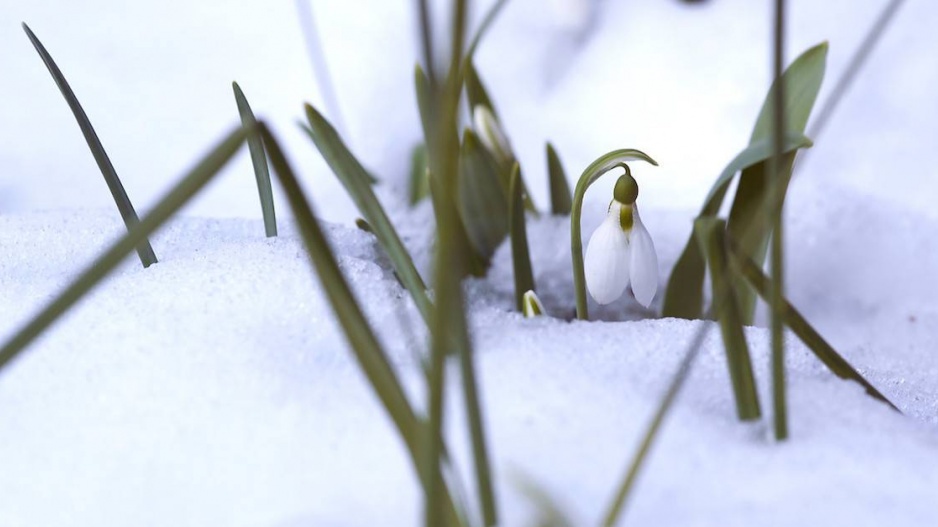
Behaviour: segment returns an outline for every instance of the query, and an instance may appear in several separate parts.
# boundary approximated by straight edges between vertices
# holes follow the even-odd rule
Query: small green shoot
[[[273,196],[267,159],[263,144],[259,136],[252,136],[248,138],[249,149],[256,179],[266,236],[271,237],[277,236],[277,227]],[[245,128],[251,128],[257,123],[256,118],[244,94],[237,82],[233,82],[232,85],[235,98],[242,124]]]
[[[522,311],[526,308],[524,300],[527,294],[536,290],[530,257],[526,228],[523,192],[519,165],[515,163],[512,171],[510,189],[511,200],[510,205],[510,236],[516,299],[517,308]]]
[[[626,167],[625,162],[632,160],[643,160],[657,167],[658,163],[641,151],[633,149],[618,149],[601,156],[588,166],[580,176],[575,189],[571,210],[571,246],[577,318],[583,320],[588,319],[587,295],[584,268],[584,259],[582,243],[581,221],[582,205],[586,190],[602,175],[617,167]]]
[[[548,142],[546,148],[548,172],[552,214],[559,215],[571,214],[572,198],[571,193],[564,169],[557,153],[552,144]]]
[[[44,63],[70,108],[76,120],[111,193],[117,207],[128,230],[132,229],[139,221],[137,214],[105,150],[90,121],[62,73],[48,52],[36,36],[24,22],[22,27]],[[157,262],[157,258],[147,238],[143,238],[139,243],[136,249],[142,264],[145,268]]]
[[[531,318],[544,315],[545,311],[541,302],[536,294],[533,290],[529,290],[524,293],[522,300],[522,312],[525,318]]]

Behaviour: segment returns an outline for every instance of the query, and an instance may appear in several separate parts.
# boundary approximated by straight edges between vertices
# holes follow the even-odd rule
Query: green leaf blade
[[[551,209],[553,214],[558,215],[570,214],[572,205],[572,195],[563,166],[556,151],[551,143],[547,143],[546,149],[551,203]]]
[[[525,218],[525,212],[523,196],[523,185],[521,181],[519,164],[515,163],[511,178],[510,227],[511,249],[513,266],[515,289],[516,306],[519,311],[524,311],[524,297],[526,293],[536,291],[530,257]]]
[[[309,126],[306,130],[330,167],[343,185],[370,226],[389,257],[399,277],[412,297],[425,320],[429,322],[431,307],[425,284],[406,249],[371,187],[370,175],[346,147],[334,129],[322,115],[307,103],[305,107]]]
[[[90,121],[64,76],[46,49],[29,27],[24,22],[22,26],[32,44],[40,56],[70,108],[79,126],[89,148],[99,168],[128,231],[140,222],[137,214],[107,154]],[[144,268],[148,267],[158,261],[148,239],[142,238],[136,249],[138,255]]]
[[[743,421],[759,419],[761,412],[748,346],[743,330],[743,323],[736,295],[729,288],[731,277],[728,265],[725,239],[726,221],[711,217],[706,217],[696,220],[694,228],[696,238],[709,263],[713,292],[713,309],[722,334],[728,367],[735,400],[738,418]],[[729,294],[720,294],[721,291],[729,291]]]
[[[265,229],[266,237],[277,237],[277,227],[273,196],[266,153],[260,136],[252,135],[248,139],[248,144],[254,170]],[[247,128],[251,128],[256,125],[257,120],[242,90],[236,81],[232,85],[235,99],[242,123]]]

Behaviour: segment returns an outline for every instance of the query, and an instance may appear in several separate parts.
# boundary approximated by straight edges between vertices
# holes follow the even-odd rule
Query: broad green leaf
[[[816,357],[838,377],[854,381],[863,386],[867,393],[898,411],[897,407],[882,394],[840,355],[810,324],[791,304],[788,300],[783,298],[781,304],[782,310],[781,315],[785,323],[800,340],[814,353]],[[730,261],[735,272],[744,277],[763,299],[770,303],[770,293],[771,281],[754,261],[743,253],[737,243],[730,239],[728,243],[729,252],[732,257]]]
[[[701,318],[703,311],[703,286],[706,262],[693,234],[691,234],[680,257],[677,261],[670,276],[663,304],[663,316],[690,319]],[[743,171],[743,178],[752,172],[745,172],[752,167],[759,167],[772,157],[772,142],[766,138],[751,144],[741,152],[730,162],[717,179],[710,191],[698,217],[714,216],[718,214],[729,186],[737,172]],[[809,139],[800,134],[791,134],[787,137],[785,153],[789,153],[813,145]]]
[[[136,212],[104,148],[87,116],[65,78],[50,55],[36,36],[24,22],[22,26],[32,44],[40,56],[70,108],[79,126],[89,148],[103,176],[128,231],[139,222]],[[139,242],[136,250],[144,268],[157,262],[157,258],[147,238],[143,238]]]
[[[765,223],[759,208],[766,202],[764,193],[760,190],[764,184],[765,165],[772,156],[772,145],[768,127],[771,122],[771,96],[774,91],[770,90],[759,116],[749,146],[733,159],[717,179],[705,201],[699,216],[712,216],[718,214],[731,182],[737,172],[742,172],[735,203],[736,214],[731,216],[730,227],[738,233],[745,229],[751,256],[756,256],[759,247],[766,247],[768,228],[759,226]],[[793,155],[798,149],[811,146],[811,142],[804,134],[804,127],[816,97],[823,75],[827,47],[826,43],[811,48],[794,61],[783,76],[785,80],[788,121],[784,151]],[[702,297],[705,263],[692,234],[672,272],[665,295],[662,314],[667,317],[693,319],[702,317]],[[741,310],[745,322],[751,322],[754,299],[747,288],[737,288],[741,295]],[[742,214],[743,208],[749,208],[749,212]],[[759,261],[765,259],[763,251]],[[787,184],[780,189],[787,191]],[[789,169],[785,177],[791,177]]]
[[[636,160],[643,160],[657,167],[658,163],[641,151],[633,149],[618,149],[601,156],[588,166],[581,175],[575,188],[571,210],[571,245],[574,285],[576,300],[577,318],[583,320],[588,319],[587,295],[586,290],[583,258],[581,223],[582,204],[586,191],[597,179],[610,170],[617,167],[624,167],[628,170],[625,161]]]
[[[572,197],[571,193],[562,164],[555,150],[551,144],[547,143],[546,149],[552,212],[554,214],[569,214],[571,211]]]
[[[775,187],[776,196],[769,195],[773,186],[769,179],[770,175],[767,163],[760,164],[747,170],[741,177],[730,213],[728,227],[744,252],[758,263],[764,262],[772,227],[771,222],[766,221],[776,206],[781,207],[788,188],[794,158],[793,154],[785,156],[781,164]],[[786,118],[784,129],[793,134],[804,133],[805,127],[820,88],[824,73],[828,46],[824,43],[810,49],[797,58],[782,76],[785,114]],[[765,100],[752,135],[751,142],[766,139],[771,141],[772,127],[772,102],[776,88],[774,84]],[[755,294],[743,281],[739,281],[736,288],[744,323],[751,324],[754,316]]]
[[[248,143],[255,175],[265,228],[266,236],[271,237],[277,236],[277,227],[273,196],[266,154],[263,143],[259,136],[252,135],[248,139]],[[255,116],[243,92],[237,82],[232,82],[233,90],[242,123],[246,128],[252,128],[257,122]]]
[[[760,417],[761,411],[753,373],[751,359],[735,294],[717,294],[721,291],[728,290],[731,279],[726,254],[725,239],[726,221],[712,217],[703,217],[695,221],[694,229],[698,244],[708,260],[713,291],[713,311],[720,326],[725,348],[728,367],[736,403],[737,415],[740,420],[754,420]]]
[[[823,42],[805,51],[788,67],[783,75],[786,123],[785,130],[803,134],[823,80],[829,43]],[[751,136],[750,143],[764,139],[771,140],[772,130],[772,101],[776,87],[774,82],[764,101]]]
[[[311,106],[305,105],[309,127],[307,131],[328,164],[345,188],[368,223],[372,228],[378,240],[388,255],[398,276],[412,296],[416,305],[426,321],[430,320],[430,304],[425,285],[411,258],[377,198],[372,190],[368,173],[346,147],[335,131],[322,115]]]
[[[510,227],[511,247],[515,288],[516,306],[519,311],[523,311],[525,294],[536,290],[530,258],[525,219],[525,213],[523,199],[523,191],[521,182],[519,165],[515,163],[512,173],[510,192],[511,199],[509,208],[510,214]]]
[[[477,253],[488,260],[507,235],[509,228],[509,209],[507,195],[498,175],[498,168],[491,163],[473,130],[467,129],[464,133],[464,137],[459,160],[457,207],[470,242]]]

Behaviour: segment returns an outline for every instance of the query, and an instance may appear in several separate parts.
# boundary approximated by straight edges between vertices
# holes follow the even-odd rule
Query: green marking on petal
[[[633,209],[631,205],[620,204],[619,217],[619,222],[621,229],[625,232],[630,232],[633,226],[634,221],[633,216]]]

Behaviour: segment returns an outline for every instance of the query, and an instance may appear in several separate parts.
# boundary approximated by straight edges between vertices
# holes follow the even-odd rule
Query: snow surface
[[[352,359],[295,233],[284,219],[280,238],[264,239],[248,159],[243,153],[224,178],[152,240],[161,263],[145,270],[131,259],[0,375],[0,525],[215,525],[295,527],[318,525],[416,525],[420,516],[420,492],[404,449]],[[834,378],[793,338],[789,346],[791,439],[782,445],[770,440],[766,424],[737,423],[718,334],[713,329],[629,503],[626,522],[636,525],[929,525],[938,514],[938,307],[934,302],[938,248],[934,163],[929,162],[935,130],[935,69],[927,52],[938,10],[927,2],[909,2],[802,168],[788,200],[788,295],[840,352],[902,409],[903,416],[867,397],[858,386]],[[140,210],[146,210],[236,117],[228,83],[237,77],[257,111],[276,123],[322,217],[341,223],[326,226],[337,257],[418,406],[423,399],[416,355],[425,337],[419,316],[371,236],[348,225],[355,211],[293,123],[305,98],[318,102],[292,5],[167,2],[152,6],[107,2],[41,3],[5,0],[0,42],[4,44],[0,142],[0,210],[0,254],[0,339],[7,339],[123,231],[75,124],[15,21],[28,21],[69,77]],[[595,32],[574,52],[572,30],[532,0],[514,0],[480,51],[479,62],[540,204],[546,203],[542,142],[553,139],[572,177],[595,156],[616,147],[639,147],[660,161],[661,168],[632,167],[640,183],[643,218],[658,247],[662,288],[689,231],[690,221],[715,174],[744,146],[768,82],[768,6],[740,0],[721,0],[693,9],[678,2],[603,3]],[[627,299],[594,311],[595,322],[568,322],[573,308],[567,219],[545,216],[528,223],[536,281],[550,318],[526,320],[514,313],[509,249],[501,246],[488,277],[467,282],[485,415],[504,525],[523,525],[535,516],[524,482],[541,487],[581,525],[599,519],[689,341],[703,323],[654,318],[660,299],[647,311]],[[410,88],[414,51],[409,3],[375,1],[314,3],[354,149],[388,181],[380,193],[423,270],[428,268],[432,235],[427,204],[408,212],[400,203],[408,150],[419,134]],[[824,38],[832,42],[823,98],[882,3],[792,1],[789,57]],[[447,436],[469,490],[468,448],[458,388],[452,386]],[[767,331],[747,329],[766,406]],[[590,193],[583,222],[586,235],[602,218],[611,180]]]

